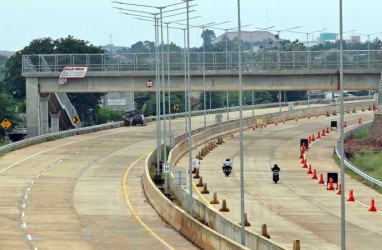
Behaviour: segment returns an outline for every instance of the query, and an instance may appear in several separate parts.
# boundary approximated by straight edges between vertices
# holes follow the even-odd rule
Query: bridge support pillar
[[[49,115],[48,108],[49,94],[41,94],[40,97],[40,119],[41,117],[40,125],[41,127],[40,131],[40,135],[44,135],[49,133]]]
[[[50,113],[51,121],[51,133],[55,133],[59,132],[59,119],[61,111],[62,110],[59,110],[55,113]]]
[[[38,80],[38,78],[33,78],[27,77],[26,80],[26,107],[27,129],[27,137],[29,138],[34,137],[40,135],[40,114],[39,110],[40,98]]]

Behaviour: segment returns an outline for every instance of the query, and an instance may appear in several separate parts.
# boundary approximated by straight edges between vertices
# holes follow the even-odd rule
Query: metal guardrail
[[[38,136],[15,142],[8,144],[4,146],[0,147],[0,154],[3,154],[11,151],[29,146],[46,141],[51,139],[55,139],[68,137],[70,136],[88,133],[114,128],[120,127],[123,123],[121,122],[112,122],[114,123],[110,123],[83,128],[68,130],[56,133],[54,133]]]
[[[376,186],[382,189],[382,181],[379,180],[370,176],[363,172],[348,159],[344,156],[344,162],[345,166],[352,170],[355,173],[361,177],[371,185],[375,187]],[[372,122],[368,122],[353,129],[349,131],[348,131],[344,134],[344,138],[348,138],[358,131],[369,128],[372,126]],[[338,141],[335,147],[335,151],[338,157],[341,159],[341,156],[339,151],[340,145],[340,141]]]
[[[65,66],[72,65],[87,66],[89,71],[121,71],[134,72],[138,71],[155,72],[155,53],[124,53],[122,54],[55,54],[23,55],[22,60],[22,73],[35,72],[44,72],[48,68],[55,72],[61,72]],[[272,51],[250,52],[242,52],[242,70],[247,71],[272,70],[304,70],[308,69],[321,70],[329,69],[336,70],[339,68],[339,50],[329,50],[327,51]],[[205,52],[203,57],[203,52],[190,52],[190,67],[191,71],[195,71],[202,72],[204,67],[206,71],[238,71],[238,52]],[[382,69],[382,50],[346,50],[344,53],[344,69]],[[186,52],[169,52],[170,63],[165,62],[165,68],[169,67],[170,71],[184,71],[185,68],[184,59]]]

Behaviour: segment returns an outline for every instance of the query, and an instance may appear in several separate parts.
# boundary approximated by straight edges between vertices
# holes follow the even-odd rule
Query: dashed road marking
[[[32,240],[32,238],[30,234],[27,235],[28,240]]]
[[[23,218],[25,216],[25,212],[23,212],[21,214]],[[25,224],[25,223],[24,222],[24,224]]]
[[[21,228],[27,228],[27,224],[26,223],[22,223],[21,226]]]
[[[22,208],[25,208],[26,206],[26,204],[24,202],[22,205]]]
[[[25,194],[24,199],[27,199],[28,197],[28,195],[26,195]]]

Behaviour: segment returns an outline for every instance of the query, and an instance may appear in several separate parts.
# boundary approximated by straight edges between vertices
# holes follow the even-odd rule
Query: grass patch
[[[357,140],[364,141],[369,139],[369,135],[370,129],[366,128],[362,129],[354,133],[352,137]]]
[[[58,139],[58,137],[56,136],[52,136],[48,137],[44,140],[47,141],[54,141]]]
[[[377,179],[382,180],[382,153],[375,153],[368,151],[360,153],[358,153],[354,154],[352,158],[350,160],[361,170],[371,176]]]
[[[377,188],[370,184],[360,176],[354,172],[350,169],[345,166],[344,171],[345,169],[345,174],[356,180],[373,189],[382,194],[382,189]],[[333,159],[340,168],[340,166],[341,162],[337,155],[335,154],[333,154]],[[355,165],[363,172],[375,178],[377,177],[372,176],[369,172],[363,169],[361,169],[361,167],[354,162],[351,162]],[[382,153],[381,156],[382,158]],[[382,169],[381,170],[382,172]]]

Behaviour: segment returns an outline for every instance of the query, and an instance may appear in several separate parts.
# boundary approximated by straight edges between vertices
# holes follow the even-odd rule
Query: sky
[[[18,51],[29,44],[33,39],[48,37],[55,39],[71,35],[76,38],[88,41],[92,44],[98,46],[111,43],[115,45],[128,47],[139,41],[154,40],[154,28],[152,23],[136,19],[132,16],[121,14],[113,7],[126,8],[149,12],[157,12],[157,9],[123,5],[106,0],[77,0],[73,1],[55,0],[0,0],[0,50]],[[327,32],[339,33],[339,0],[240,0],[242,26],[251,25],[241,29],[245,31],[251,31],[272,26],[274,30],[282,30],[298,26],[294,31],[306,33],[323,29]],[[370,40],[382,35],[382,26],[380,25],[382,5],[382,0],[352,0],[343,2],[343,32],[354,30],[354,34],[348,33],[344,34],[344,38],[348,38],[352,35],[371,34]],[[214,26],[225,29],[237,27],[237,0],[195,0],[189,3],[197,6],[191,7],[190,17],[201,16],[195,19],[190,20],[190,24],[197,26],[213,22],[218,23],[229,21],[229,23]],[[164,6],[183,2],[179,0],[116,0],[125,3],[158,6]],[[201,28],[195,28],[190,31],[190,46],[201,46]],[[183,47],[183,31],[174,29],[169,32],[170,41]],[[283,39],[298,40],[306,41],[306,34],[293,33],[286,31],[281,31],[279,36]],[[186,18],[186,14],[168,18],[163,21],[169,22]],[[320,33],[313,33],[309,35],[309,40],[316,38]],[[182,4],[166,8],[169,10],[186,6]],[[223,30],[214,30],[217,36],[224,34]],[[178,10],[167,14],[180,13],[186,10]],[[361,35],[361,41],[367,40],[367,36]],[[178,25],[174,27],[183,27]]]

